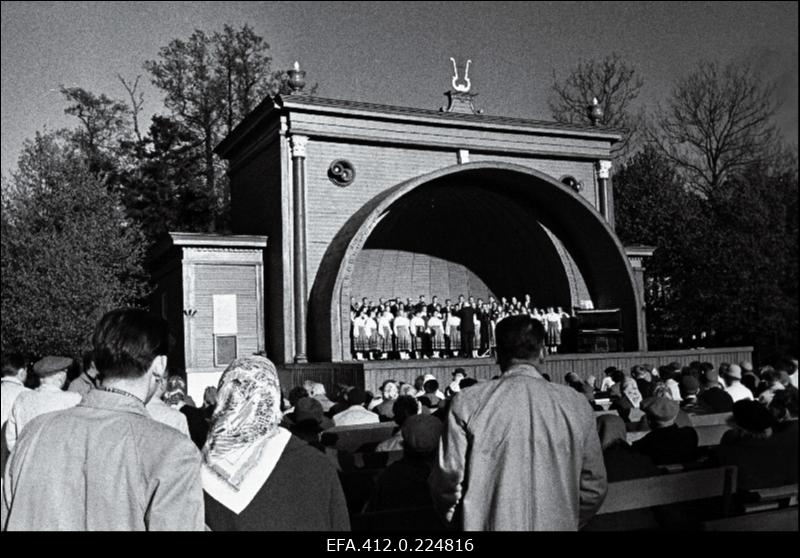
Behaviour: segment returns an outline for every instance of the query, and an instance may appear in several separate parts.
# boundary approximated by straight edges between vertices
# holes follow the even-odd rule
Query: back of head
[[[414,455],[425,456],[431,456],[437,451],[443,428],[442,422],[434,416],[427,414],[421,414],[408,417],[401,428],[403,437],[403,445],[406,452]]]
[[[740,400],[733,404],[733,419],[737,426],[742,429],[753,434],[763,434],[770,430],[773,423],[773,417],[769,410],[759,402],[750,400]]]
[[[426,381],[423,386],[424,392],[427,394],[435,394],[439,388],[438,380],[432,379]]]
[[[141,377],[146,373],[156,357],[168,355],[169,349],[169,334],[167,322],[161,318],[140,309],[118,309],[107,313],[102,317],[95,330],[92,338],[94,363],[102,378],[132,379]]]
[[[625,374],[622,370],[618,369],[615,368],[611,375],[612,380],[616,383],[622,383],[626,379],[626,375]]]
[[[640,408],[644,411],[652,428],[661,428],[673,425],[681,407],[678,402],[662,397],[651,397],[643,401]]]
[[[349,405],[363,405],[366,400],[366,392],[362,389],[358,387],[354,387],[348,391],[346,397]]]
[[[682,397],[692,396],[697,394],[699,391],[699,382],[694,376],[690,375],[686,375],[681,378],[680,385],[680,392]]]
[[[309,391],[309,395],[313,397],[314,396],[326,396],[326,391],[325,386],[321,383],[317,382],[313,382]]]
[[[472,378],[463,378],[459,383],[459,388],[462,390],[473,385],[477,384],[478,382],[476,379]]]
[[[533,363],[542,356],[545,334],[544,327],[540,321],[534,319],[527,315],[520,315],[506,318],[499,322],[496,327],[497,358],[502,371],[505,371],[516,361]]]
[[[419,410],[419,405],[415,397],[408,395],[400,395],[395,401],[392,408],[394,416],[394,420],[398,425],[402,426],[407,418],[418,414]]]
[[[22,370],[26,368],[26,359],[20,354],[10,353],[8,354],[4,354],[2,358],[2,376],[15,376]]]
[[[793,420],[798,418],[798,394],[797,390],[792,390],[786,389],[777,391],[769,403],[769,409],[776,421],[777,422],[788,420]]]
[[[297,386],[291,389],[288,394],[288,399],[291,406],[294,407],[299,399],[309,397],[309,394],[305,387]]]

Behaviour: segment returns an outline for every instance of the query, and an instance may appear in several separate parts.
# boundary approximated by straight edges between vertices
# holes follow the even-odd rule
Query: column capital
[[[309,137],[308,136],[292,134],[289,138],[291,146],[292,153],[292,157],[296,158],[299,157],[306,158],[306,145],[308,141]]]
[[[596,164],[597,174],[598,172],[598,178],[603,179],[609,179],[612,166],[612,162],[609,160],[599,160]]]

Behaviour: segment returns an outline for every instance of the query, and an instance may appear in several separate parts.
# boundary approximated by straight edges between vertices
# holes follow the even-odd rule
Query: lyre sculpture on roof
[[[468,76],[469,67],[472,60],[467,60],[465,67],[463,80],[465,83],[461,85],[458,84],[458,72],[457,68],[456,61],[453,57],[449,57],[453,64],[454,74],[452,80],[452,84],[453,90],[462,93],[466,93],[470,90],[471,86],[471,82]]]

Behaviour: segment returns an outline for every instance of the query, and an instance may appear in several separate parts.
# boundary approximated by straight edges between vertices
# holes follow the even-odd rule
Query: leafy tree
[[[553,93],[549,101],[549,105],[553,118],[558,122],[573,124],[591,124],[586,108],[596,97],[604,114],[601,125],[626,131],[623,141],[615,147],[615,156],[625,155],[639,126],[639,116],[634,113],[633,104],[638,95],[643,84],[634,67],[625,62],[618,54],[613,53],[600,60],[579,61],[562,82],[553,70]]]
[[[77,148],[75,139],[68,131],[37,135],[33,141],[26,142],[15,173],[2,185],[2,351],[19,351],[35,357],[50,354],[76,355],[88,346],[88,340],[97,321],[104,312],[119,306],[135,304],[148,292],[141,263],[144,257],[142,237],[139,227],[125,219],[118,199],[98,180]]]
[[[752,166],[768,159],[770,150],[774,148],[775,129],[771,121],[777,107],[774,98],[774,85],[763,81],[750,66],[734,63],[721,67],[715,63],[703,62],[685,78],[679,81],[665,107],[658,107],[653,123],[648,128],[647,136],[682,172],[691,185],[705,195],[710,195],[729,179]]]

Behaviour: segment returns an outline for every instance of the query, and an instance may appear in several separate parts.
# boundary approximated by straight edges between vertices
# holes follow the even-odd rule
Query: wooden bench
[[[731,428],[727,425],[703,425],[694,427],[698,435],[698,447],[707,447],[719,445],[721,439],[724,433]],[[625,439],[631,444],[647,435],[651,431],[636,431],[628,432]]]
[[[736,488],[736,467],[726,466],[687,472],[609,483],[606,497],[597,515],[601,515],[666,505],[688,501],[721,497],[725,500],[724,505],[729,506]]]

